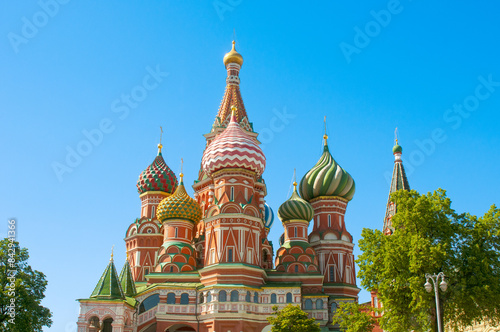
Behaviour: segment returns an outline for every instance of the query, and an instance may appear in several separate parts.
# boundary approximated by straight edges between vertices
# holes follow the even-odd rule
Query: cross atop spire
[[[114,249],[114,245],[113,245],[111,250],[111,254],[110,261],[113,261],[114,253],[113,254]]]
[[[162,146],[163,148],[161,141],[162,143],[162,138],[163,130],[161,126],[160,127],[160,132],[161,130],[160,137],[160,141],[158,145],[158,154],[161,154],[161,152]]]
[[[323,135],[324,141],[324,145],[327,145],[327,141],[328,137],[327,132],[326,120],[326,116],[324,116],[324,137]]]
[[[395,135],[394,144],[394,145],[398,145],[398,129],[396,126],[394,134]]]

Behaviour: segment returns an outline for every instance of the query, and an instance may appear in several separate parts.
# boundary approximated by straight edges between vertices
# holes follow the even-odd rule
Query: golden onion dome
[[[202,217],[202,212],[200,207],[196,200],[195,200],[188,195],[183,184],[183,173],[180,174],[181,181],[174,193],[170,196],[162,200],[158,206],[156,214],[158,219],[162,222],[164,222],[170,219],[184,219],[196,223],[200,221]]]
[[[233,41],[232,44],[232,49],[230,52],[226,53],[223,59],[224,65],[227,66],[227,64],[232,63],[238,63],[241,67],[243,63],[243,59],[242,55],[238,53],[235,49],[235,41]]]

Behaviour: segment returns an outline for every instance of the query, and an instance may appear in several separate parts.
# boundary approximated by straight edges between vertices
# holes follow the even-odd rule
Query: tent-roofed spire
[[[90,298],[97,299],[125,299],[125,296],[121,287],[120,281],[115,267],[112,254],[110,261],[90,297]]]
[[[239,123],[242,128],[248,131],[253,132],[252,124],[248,120],[246,111],[241,94],[239,86],[240,82],[239,73],[243,60],[240,54],[235,51],[234,41],[233,43],[233,48],[224,58],[224,62],[227,71],[226,88],[215,120],[212,128],[212,132],[216,131],[219,128],[226,128],[230,120],[232,112],[231,107],[234,106],[237,108],[236,115],[236,122]]]
[[[409,183],[405,171],[401,157],[402,153],[402,147],[398,144],[397,131],[396,127],[395,136],[395,144],[393,148],[393,153],[395,157],[395,162],[392,176],[390,189],[388,203],[387,202],[386,212],[384,220],[384,226],[383,230],[385,234],[392,234],[393,230],[391,218],[397,211],[397,207],[390,199],[391,194],[401,189],[410,191]]]
[[[133,297],[137,294],[134,280],[131,271],[130,265],[127,256],[127,259],[121,271],[119,278],[122,290],[125,296],[129,297]]]

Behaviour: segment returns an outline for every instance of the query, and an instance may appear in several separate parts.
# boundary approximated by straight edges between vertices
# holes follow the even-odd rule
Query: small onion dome
[[[355,191],[355,184],[353,179],[350,174],[343,169],[333,158],[329,151],[325,136],[325,140],[324,151],[321,157],[317,163],[301,180],[299,189],[302,197],[308,201],[321,196],[334,196],[341,197],[348,200],[348,201],[352,199]]]
[[[160,191],[172,194],[176,189],[178,184],[177,179],[175,175],[165,162],[162,156],[161,151],[161,145],[160,143],[158,154],[151,165],[142,172],[139,177],[137,184],[138,192],[141,194],[148,191]]]
[[[272,208],[266,203],[265,202],[264,216],[264,222],[265,228],[269,230],[271,228],[274,221],[274,214]]]
[[[157,219],[163,222],[169,219],[184,219],[196,223],[201,220],[202,214],[201,208],[197,202],[187,194],[182,179],[182,172],[181,175],[181,182],[175,191],[172,195],[162,200],[158,206],[157,211]]]
[[[396,141],[396,145],[393,147],[392,151],[393,149],[393,154],[400,153],[401,155],[402,151],[402,148]]]
[[[226,168],[240,168],[252,171],[259,176],[264,172],[266,160],[262,150],[254,139],[243,131],[240,126],[236,121],[235,112],[236,107],[233,107],[233,114],[230,122],[227,128],[213,140],[204,152],[202,159],[202,166],[204,171],[210,176],[217,171]]]
[[[235,49],[235,41],[233,41],[232,44],[232,49],[230,52],[226,53],[223,59],[224,65],[227,66],[227,64],[232,63],[236,63],[241,66],[242,66],[243,62],[243,58],[241,54],[238,53]]]
[[[314,215],[314,211],[311,205],[305,200],[301,198],[297,192],[296,183],[294,181],[294,190],[291,197],[280,206],[278,210],[278,217],[284,222],[291,220],[301,220],[310,221]]]

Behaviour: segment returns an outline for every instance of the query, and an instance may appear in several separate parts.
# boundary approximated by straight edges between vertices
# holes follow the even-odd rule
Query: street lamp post
[[[447,284],[445,280],[444,281],[445,276],[443,272],[439,272],[441,273],[432,275],[428,273],[425,274],[426,282],[424,286],[427,292],[431,292],[433,287],[435,292],[436,309],[438,328],[438,332],[442,332],[441,320],[439,300],[438,283],[441,277],[441,282],[439,283],[439,287],[444,293],[447,289]],[[432,284],[429,283],[429,279],[432,280]]]

